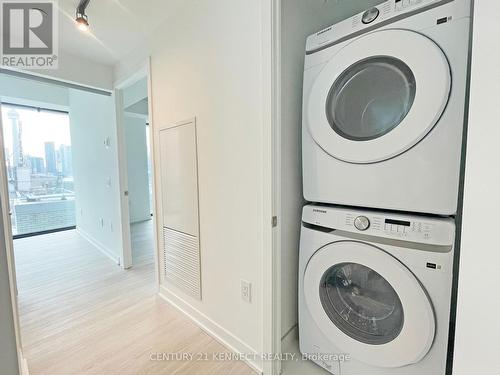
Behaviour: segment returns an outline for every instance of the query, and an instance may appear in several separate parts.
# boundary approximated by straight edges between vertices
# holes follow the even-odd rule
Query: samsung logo
[[[333,26],[332,26],[328,27],[328,28],[318,32],[316,35],[318,36],[327,32],[331,30],[332,30]]]
[[[327,212],[326,210],[314,209],[313,208],[313,212],[322,213],[326,214]]]

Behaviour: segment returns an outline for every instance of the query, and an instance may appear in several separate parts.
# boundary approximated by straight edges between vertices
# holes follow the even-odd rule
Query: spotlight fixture
[[[89,27],[88,19],[87,15],[83,14],[78,14],[78,12],[75,20],[78,28],[78,29],[82,31],[88,31]]]
[[[90,0],[80,0],[76,10],[76,17],[75,19],[78,29],[82,31],[88,31],[89,27],[88,17],[85,12],[86,7],[87,7],[90,2]]]

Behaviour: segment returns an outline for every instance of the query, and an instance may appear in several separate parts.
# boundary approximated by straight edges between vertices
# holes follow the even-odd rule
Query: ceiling
[[[90,32],[83,32],[77,29],[74,21],[78,0],[59,0],[59,48],[77,57],[83,57],[93,61],[107,65],[114,65],[138,47],[144,44],[146,39],[163,23],[167,21],[169,17],[174,17],[178,8],[183,6],[184,0],[91,0],[86,12],[89,18]],[[326,25],[331,24],[333,18],[344,18],[384,0],[309,0],[308,1],[325,3],[325,13],[328,18]]]
[[[74,21],[78,0],[59,0],[59,48],[73,55],[87,58],[93,61],[108,65],[114,65],[122,58],[134,50],[138,46],[164,22],[168,19],[168,15],[174,14],[174,8],[182,2],[178,0],[91,0],[86,12],[89,18],[90,32],[82,32],[76,28]]]

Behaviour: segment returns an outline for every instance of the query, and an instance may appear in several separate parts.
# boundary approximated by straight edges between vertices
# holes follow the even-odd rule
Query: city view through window
[[[14,235],[22,235],[63,228],[75,226],[75,200],[72,161],[69,114],[60,112],[2,104],[2,120],[11,214],[12,227]]]

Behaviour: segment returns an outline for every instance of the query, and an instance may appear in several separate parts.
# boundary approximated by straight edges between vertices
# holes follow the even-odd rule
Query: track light
[[[78,28],[78,29],[82,31],[88,31],[89,27],[88,19],[87,15],[83,14],[78,14],[78,12],[75,20]]]
[[[76,18],[75,20],[78,28],[82,31],[88,31],[89,27],[88,17],[85,12],[85,10],[88,5],[90,1],[91,0],[80,0],[76,10]]]

